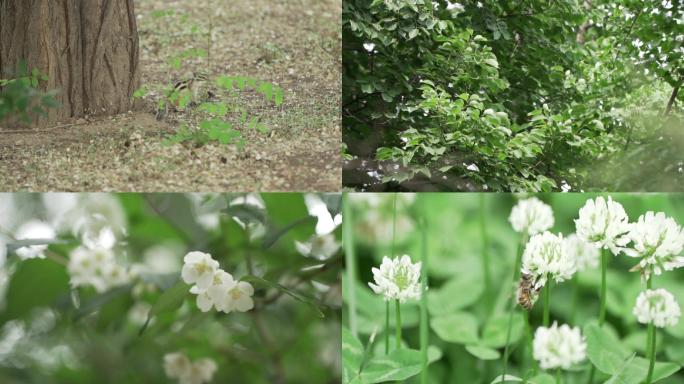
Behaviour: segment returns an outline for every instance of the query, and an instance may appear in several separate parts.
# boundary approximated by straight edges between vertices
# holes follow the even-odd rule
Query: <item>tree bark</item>
[[[41,81],[40,87],[45,90],[58,90],[56,98],[62,107],[49,110],[48,116],[39,119],[35,125],[43,125],[71,118],[78,118],[87,115],[111,115],[129,110],[132,104],[132,95],[139,84],[140,74],[138,66],[138,35],[133,0],[0,0],[0,78],[12,78],[18,63],[24,60],[30,71],[37,69],[48,77],[48,81]]]

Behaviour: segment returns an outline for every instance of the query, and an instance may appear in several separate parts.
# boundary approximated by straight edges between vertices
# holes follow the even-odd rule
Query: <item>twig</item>
[[[667,116],[671,111],[678,94],[680,86],[680,85],[673,87],[673,90],[670,98],[667,105],[664,115]]]

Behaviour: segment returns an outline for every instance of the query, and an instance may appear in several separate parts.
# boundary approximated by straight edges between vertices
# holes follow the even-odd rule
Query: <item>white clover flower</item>
[[[314,235],[308,242],[303,242],[295,241],[295,245],[298,252],[304,256],[308,257],[312,257],[319,260],[327,260],[338,252],[340,245],[333,234],[329,233],[324,235]]]
[[[641,292],[637,298],[633,313],[637,318],[640,323],[647,324],[652,322],[656,327],[675,326],[678,322],[681,313],[679,305],[671,293],[664,289],[657,289],[653,290],[648,290]]]
[[[597,248],[589,244],[573,233],[563,239],[569,255],[574,258],[577,271],[583,271],[589,269],[598,268],[600,261],[600,253]]]
[[[420,299],[421,295],[421,286],[419,281],[421,270],[421,261],[413,264],[408,254],[392,259],[385,256],[379,268],[372,268],[375,284],[369,283],[370,288],[377,294],[384,295],[385,300],[389,300],[396,299],[403,303],[408,299]]]
[[[554,217],[551,207],[535,197],[532,197],[518,202],[513,208],[509,217],[509,221],[515,231],[521,233],[525,232],[529,235],[534,235],[547,230],[553,226],[554,222]]]
[[[25,223],[18,228],[16,234],[16,240],[47,240],[54,239],[56,236],[55,230],[48,224],[37,220],[33,220]],[[18,248],[15,253],[23,260],[35,258],[46,258],[44,253],[47,249],[49,245],[32,245]]]
[[[184,265],[181,274],[183,281],[188,284],[196,284],[199,290],[206,290],[212,283],[214,274],[220,265],[216,260],[212,259],[211,255],[203,252],[193,251],[185,255],[184,260]]]
[[[535,360],[539,361],[541,368],[546,370],[559,368],[568,369],[574,364],[577,364],[585,359],[587,346],[579,327],[571,328],[565,323],[559,327],[555,321],[552,326],[548,328],[544,327],[539,327],[535,332],[533,344],[533,356]]]
[[[671,270],[684,266],[684,257],[679,255],[684,247],[684,232],[674,219],[667,217],[661,212],[655,213],[650,211],[640,216],[637,222],[632,224],[628,236],[632,244],[625,252],[626,256],[641,258],[637,268],[642,271],[642,275],[646,278],[652,273],[659,275],[665,270]]]
[[[212,359],[208,358],[203,358],[192,362],[182,353],[177,352],[164,355],[164,369],[167,377],[178,379],[180,384],[202,384],[211,381],[218,367]]]
[[[576,271],[576,266],[574,258],[569,254],[568,249],[565,245],[562,234],[555,235],[547,231],[546,232],[532,236],[528,242],[523,253],[521,270],[523,274],[531,275],[533,279],[535,288],[539,288],[545,285],[549,277],[558,283],[570,279]]]
[[[613,201],[611,197],[606,200],[602,197],[598,197],[594,200],[589,199],[579,212],[579,218],[575,220],[576,230],[577,235],[582,239],[598,248],[608,249],[615,255],[622,251],[629,241],[627,234],[630,230],[630,226],[627,215],[621,204]]]

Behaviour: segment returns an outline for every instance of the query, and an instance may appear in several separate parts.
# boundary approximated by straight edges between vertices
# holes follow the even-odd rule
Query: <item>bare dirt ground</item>
[[[0,131],[0,190],[12,191],[339,191],[341,184],[340,158],[341,42],[341,0],[140,0],[136,2],[140,36],[142,83],[151,90],[130,113],[108,118],[87,119],[43,130]],[[195,127],[198,118],[191,112],[170,112],[162,121],[155,120],[155,108],[163,87],[192,71],[204,71],[210,76],[249,76],[274,83],[284,89],[285,101],[280,107],[269,106],[246,91],[238,101],[272,130],[266,134],[242,127],[245,147],[212,143],[200,146],[189,143],[168,145],[161,142],[183,124]],[[168,64],[174,56],[188,48],[202,48],[210,52],[208,57],[195,59],[177,71]],[[212,40],[209,44],[208,30],[212,30]]]

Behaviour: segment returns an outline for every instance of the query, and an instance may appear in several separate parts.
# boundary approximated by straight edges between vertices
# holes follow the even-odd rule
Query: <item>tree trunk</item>
[[[45,90],[58,90],[56,98],[61,105],[58,109],[50,109],[46,118],[40,118],[36,125],[43,125],[87,115],[110,115],[128,111],[132,103],[132,94],[139,85],[138,50],[138,37],[133,0],[0,0],[0,78],[12,78],[18,62],[25,61],[30,71],[37,69],[48,77],[47,81],[41,82],[40,87]]]

